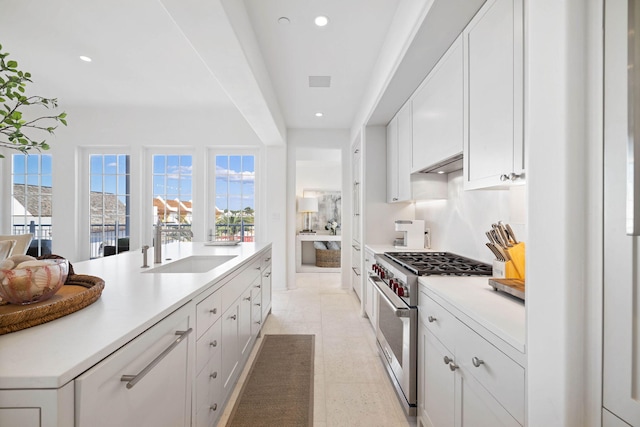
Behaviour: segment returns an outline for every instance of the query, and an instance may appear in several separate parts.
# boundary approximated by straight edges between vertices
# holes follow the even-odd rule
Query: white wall
[[[481,190],[465,191],[463,187],[463,181],[462,170],[448,174],[448,199],[444,200],[422,201],[416,201],[416,219],[425,219],[425,227],[430,228],[432,236],[431,249],[444,250],[489,263],[494,258],[485,244],[488,240],[484,233],[491,229],[491,224],[501,220],[511,225],[519,240],[526,241],[526,213],[525,186],[518,186],[508,190]]]

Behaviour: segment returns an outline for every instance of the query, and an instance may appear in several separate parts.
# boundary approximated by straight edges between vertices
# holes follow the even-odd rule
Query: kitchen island
[[[0,425],[9,425],[17,419],[22,425],[89,425],[78,421],[78,407],[83,404],[78,388],[78,378],[92,373],[96,366],[113,364],[115,356],[153,330],[165,319],[179,316],[185,330],[170,332],[169,345],[180,331],[185,333],[184,357],[178,359],[185,364],[184,390],[185,426],[190,424],[198,409],[191,395],[196,373],[219,355],[196,357],[196,339],[222,330],[220,318],[227,309],[234,310],[233,320],[237,321],[236,334],[227,340],[227,347],[210,344],[215,351],[221,350],[230,361],[224,389],[229,389],[234,384],[245,360],[241,358],[248,352],[270,307],[270,259],[271,244],[243,243],[237,246],[214,247],[199,243],[174,243],[163,246],[163,262],[142,269],[143,257],[139,251],[126,252],[115,256],[72,264],[76,274],[86,274],[102,278],[106,282],[102,296],[93,304],[77,312],[41,325],[0,336]],[[209,271],[172,273],[166,270],[172,262],[196,256],[201,260],[226,255],[227,261]],[[248,313],[239,305],[246,292],[251,304]],[[241,343],[242,321],[249,329],[249,337]],[[158,354],[168,345],[159,344]],[[211,309],[201,310],[207,304],[213,304]],[[153,250],[149,250],[149,259],[153,260]],[[155,347],[153,343],[143,347],[150,349]],[[148,360],[134,370],[146,366]],[[28,410],[37,409],[41,414]]]

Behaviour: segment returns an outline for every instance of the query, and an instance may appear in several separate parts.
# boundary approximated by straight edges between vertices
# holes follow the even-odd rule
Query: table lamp
[[[313,212],[318,212],[318,199],[313,197],[304,197],[298,199],[298,212],[305,214],[304,229],[301,231],[309,233],[314,231],[311,228],[311,223],[310,214]]]

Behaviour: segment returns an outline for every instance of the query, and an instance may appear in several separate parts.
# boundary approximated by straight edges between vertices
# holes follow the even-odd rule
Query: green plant
[[[0,44],[0,103],[4,104],[0,111],[0,146],[19,151],[26,154],[30,149],[46,150],[50,148],[44,139],[40,140],[35,135],[41,133],[53,135],[58,123],[67,124],[65,112],[55,115],[49,115],[27,120],[23,117],[23,110],[29,106],[42,106],[48,109],[57,108],[57,99],[38,96],[29,96],[25,95],[27,83],[32,83],[31,74],[18,69],[18,63],[13,60],[7,60],[9,54],[3,51]],[[1,153],[0,158],[5,158]]]

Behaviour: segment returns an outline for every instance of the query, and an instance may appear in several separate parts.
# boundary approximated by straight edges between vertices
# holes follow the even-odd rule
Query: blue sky
[[[216,156],[216,180],[215,184],[216,206],[220,209],[240,210],[249,207],[255,210],[255,161],[254,156],[231,155],[233,156]],[[153,162],[153,195],[169,199],[192,200],[192,155],[156,155]],[[126,155],[91,155],[90,160],[90,185],[91,191],[111,193],[126,194]],[[14,183],[21,184],[51,186],[51,155],[20,155],[13,155],[13,163]]]

